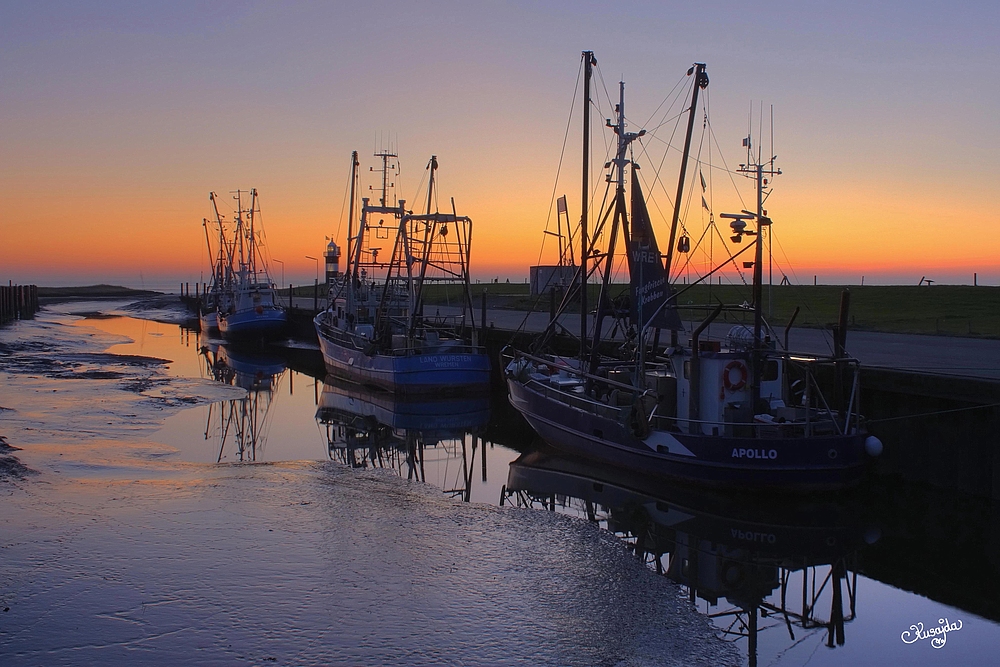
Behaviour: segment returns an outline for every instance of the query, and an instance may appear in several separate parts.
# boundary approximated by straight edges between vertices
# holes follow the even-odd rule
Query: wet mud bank
[[[737,665],[741,657],[681,595],[678,586],[649,570],[621,541],[592,523],[569,516],[456,500],[429,484],[408,480],[386,470],[356,469],[327,459],[315,415],[319,383],[289,369],[269,380],[251,370],[219,383],[203,350],[213,347],[179,326],[105,315],[126,310],[116,305],[75,303],[50,306],[36,319],[0,332],[0,434],[0,483],[6,526],[0,542],[0,616],[0,662],[7,664],[148,664],[595,665]],[[258,463],[205,463],[216,451],[247,424],[269,430],[269,442],[256,442]],[[294,428],[284,416],[261,412],[257,422],[229,421],[263,405],[264,398],[296,405],[302,428]],[[316,461],[282,452],[316,451]]]

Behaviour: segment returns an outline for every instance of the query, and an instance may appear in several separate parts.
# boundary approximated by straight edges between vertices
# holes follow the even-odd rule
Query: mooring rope
[[[876,423],[880,423],[905,419],[911,419],[919,417],[925,417],[953,413],[975,410],[1000,407],[1000,403],[993,403],[988,405],[972,406],[968,407],[914,414],[878,419],[869,419],[865,422],[869,424]]]

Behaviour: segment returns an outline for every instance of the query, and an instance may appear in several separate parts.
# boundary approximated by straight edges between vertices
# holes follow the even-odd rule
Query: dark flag
[[[628,265],[630,274],[632,321],[641,328],[647,325],[665,329],[680,330],[682,326],[674,303],[663,305],[672,293],[664,266],[660,255],[638,179],[632,177],[631,219],[631,233],[628,246]]]

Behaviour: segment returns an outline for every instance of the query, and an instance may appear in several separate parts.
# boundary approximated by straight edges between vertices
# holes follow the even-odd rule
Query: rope
[[[349,177],[346,185],[341,209],[335,239],[339,239],[343,225],[344,213],[349,196],[352,176],[354,170],[353,163],[349,173]]]
[[[565,154],[571,122],[576,103],[577,94],[579,90],[579,85],[584,66],[581,60],[577,79],[575,85],[569,115],[564,133],[564,137],[557,168],[557,172],[551,196],[546,219],[545,230],[548,231],[552,212],[556,197],[561,170]],[[543,238],[538,257],[537,264],[541,265],[541,259],[547,234],[543,234]]]
[[[919,417],[924,417],[975,410],[1000,407],[1000,403],[994,403],[992,404],[960,408],[907,415],[887,418],[866,420],[867,424],[877,423],[881,423],[906,419],[911,419]]]

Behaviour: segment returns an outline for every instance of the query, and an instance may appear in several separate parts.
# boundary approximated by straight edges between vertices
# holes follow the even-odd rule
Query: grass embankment
[[[162,293],[149,290],[139,290],[118,286],[102,284],[98,285],[63,287],[38,287],[38,298],[59,298],[82,297],[94,298],[103,297],[131,297],[152,296]]]
[[[1000,338],[1000,288],[942,285],[927,286],[851,286],[850,325],[854,330]],[[828,327],[837,321],[841,294],[845,287],[828,285],[814,286],[764,286],[763,302],[765,317],[776,328],[784,328],[796,307],[801,309],[794,325],[809,327]],[[707,310],[696,306],[721,302],[732,306],[752,301],[751,288],[746,286],[700,284],[690,287],[678,285],[678,303],[685,319],[702,319]],[[472,289],[475,306],[479,307],[482,291],[486,289],[489,308],[533,309],[548,312],[549,297],[538,299],[529,296],[529,286],[522,283],[473,284]],[[457,287],[432,286],[428,290],[427,303],[461,303],[461,290]],[[590,304],[596,304],[599,287],[592,285],[588,291]],[[614,285],[611,296],[626,292],[627,285]],[[735,314],[726,312],[725,319],[732,321]]]

